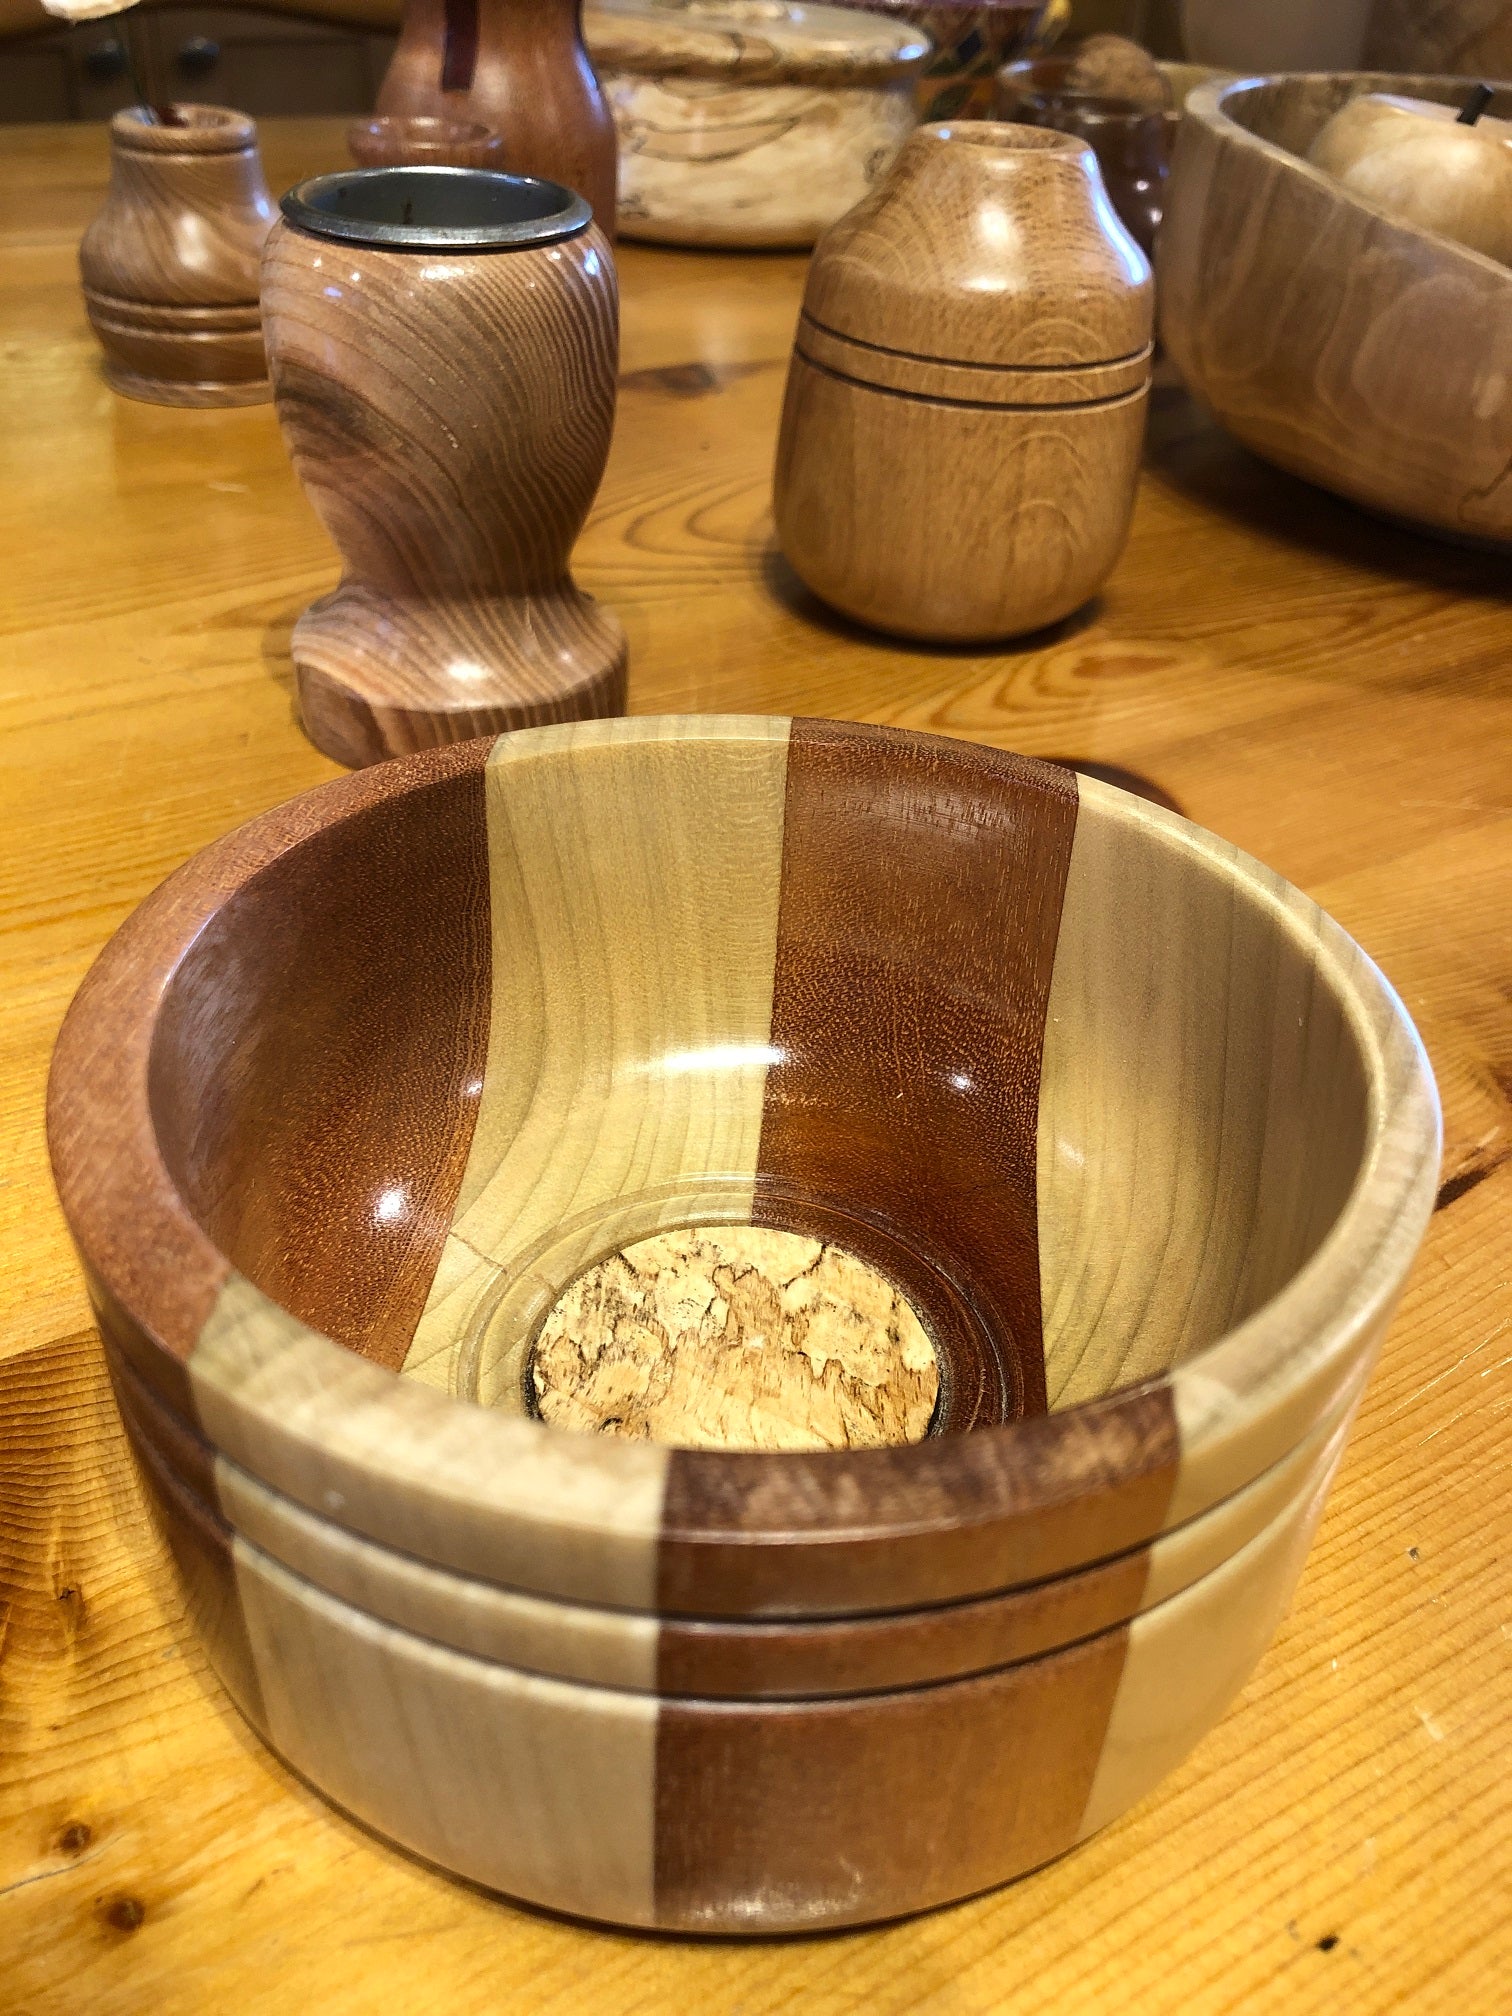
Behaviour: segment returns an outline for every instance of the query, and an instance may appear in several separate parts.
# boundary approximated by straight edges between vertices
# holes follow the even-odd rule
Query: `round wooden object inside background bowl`
[[[1167,186],[1157,272],[1161,335],[1176,366],[1228,429],[1256,453],[1357,503],[1435,533],[1479,542],[1512,543],[1512,399],[1507,390],[1512,343],[1512,270],[1449,240],[1393,219],[1304,158],[1328,119],[1360,94],[1382,92],[1459,104],[1467,86],[1457,78],[1328,73],[1252,79],[1201,87],[1188,98]],[[1493,116],[1512,117],[1512,87],[1503,86],[1489,108]]]
[[[358,167],[443,166],[496,170],[505,168],[503,137],[481,123],[419,114],[378,116],[354,123],[347,131],[348,150]]]
[[[1430,1072],[1402,1007],[1357,945],[1281,878],[1173,815],[1063,769],[959,742],[843,723],[694,717],[567,724],[425,754],[314,790],[197,856],[126,923],[86,979],[61,1033],[50,1088],[50,1140],[61,1196],[111,1349],[230,1462],[321,1516],[436,1565],[555,1597],[670,1613],[757,1617],[908,1609],[1037,1581],[1143,1544],[1237,1491],[1292,1449],[1371,1360],[1427,1220],[1437,1175],[1439,1117]],[[524,1374],[541,1319],[587,1265],[661,1232],[744,1223],[835,1244],[894,1284],[930,1334],[942,1388],[929,1435],[892,1448],[734,1453],[556,1431],[529,1414]]]

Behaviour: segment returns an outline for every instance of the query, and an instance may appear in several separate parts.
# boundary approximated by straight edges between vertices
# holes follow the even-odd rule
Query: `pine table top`
[[[939,731],[1130,772],[1323,902],[1381,963],[1419,1024],[1437,1071],[1447,1122],[1442,1204],[1376,1375],[1290,1617],[1238,1703],[1158,1793],[1081,1850],[999,1894],[879,1931],[752,1945],[659,1941],[563,1922],[513,1907],[417,1865],[336,1814],[259,1747],[207,1672],[135,1484],[47,1168],[41,1117],[46,1060],[61,1016],[89,961],[125,914],[183,858],[247,817],[334,773],[292,719],[291,624],[335,580],[334,554],[293,479],[270,408],[188,413],[126,402],[104,389],[78,289],[73,251],[106,179],[103,128],[0,128],[0,632],[0,947],[0,1825],[0,2012],[175,2016],[366,2012],[779,2012],[1372,2011],[1499,2010],[1511,1961],[1512,1552],[1504,1454],[1512,1403],[1512,647],[1505,563],[1386,526],[1249,458],[1167,381],[1157,391],[1132,541],[1099,604],[1051,632],[1000,652],[908,648],[863,635],[813,605],[776,556],[768,512],[776,420],[804,261],[623,248],[623,381],[610,471],[578,554],[579,580],[621,612],[631,640],[631,709],[831,714]],[[266,124],[264,154],[273,188],[343,159],[339,122]]]

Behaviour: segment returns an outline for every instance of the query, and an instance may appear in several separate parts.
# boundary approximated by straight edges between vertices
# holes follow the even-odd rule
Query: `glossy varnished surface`
[[[1494,1505],[1456,1482],[1494,1461],[1505,1376],[1505,936],[1512,826],[1505,816],[1505,613],[1490,565],[1381,528],[1253,464],[1164,395],[1129,551],[1090,619],[1007,654],[932,656],[797,622],[763,520],[778,395],[800,265],[627,257],[626,381],[607,489],[578,556],[582,581],[625,611],[641,664],[633,706],[798,707],[948,729],[1133,769],[1324,900],[1392,971],[1433,1050],[1449,1118],[1445,1205],[1377,1380],[1294,1614],[1247,1699],[1158,1798],[1067,1863],[950,1916],[820,1948],[657,1949],[532,1918],[451,1886],[373,1844],[252,1753],[202,1671],[168,1583],[138,1564],[149,1546],[41,1161],[38,1100],[45,1052],[67,996],[102,937],[172,864],[240,818],[331,772],[289,724],[287,624],[335,576],[328,546],[297,499],[268,414],[172,416],[106,402],[73,291],[72,238],[98,199],[102,173],[73,134],[12,140],[9,332],[20,353],[6,390],[16,528],[36,550],[19,619],[27,681],[11,701],[12,946],[23,981],[7,1014],[4,1075],[15,1113],[7,1190],[12,1476],[23,1593],[6,1652],[26,1721],[6,1882],[47,1877],[0,1901],[16,1918],[26,1989],[67,1979],[103,2007],[286,2006],[291,1992],[363,2009],[374,1956],[414,2007],[491,2007],[506,1953],[524,2007],[589,2009],[631,2000],[844,2008],[859,1986],[880,2010],[948,1996],[964,2009],[1098,2007],[1135,1993],[1154,2009],[1266,1996],[1276,2006],[1491,2006],[1505,1957],[1495,1901],[1508,1840],[1497,1731],[1506,1714]],[[267,136],[271,181],[341,160],[336,127],[322,141]],[[49,550],[34,528],[66,484],[72,524],[110,558],[82,573],[73,541]],[[353,1947],[382,1918],[409,1936]]]
[[[378,93],[378,110],[385,114],[414,114],[478,120],[502,136],[506,169],[560,182],[586,196],[603,231],[612,238],[615,224],[616,137],[613,122],[581,38],[581,0],[406,0],[397,49]]]
[[[172,122],[147,123],[138,107],[122,111],[111,121],[112,173],[107,199],[90,224],[80,247],[80,275],[90,319],[106,355],[106,378],[121,394],[155,403],[190,407],[253,404],[270,397],[258,305],[258,262],[273,216],[251,119],[219,107],[182,103],[169,108]]]
[[[912,135],[884,180],[825,234],[810,268],[783,409],[774,482],[774,514],[783,556],[806,585],[843,615],[893,634],[942,644],[1008,638],[1063,619],[1092,595],[1112,569],[1127,533],[1145,421],[1153,305],[1149,264],[1108,207],[1092,150],[1071,136],[1010,123],[929,124]]]
[[[612,431],[618,332],[617,288],[607,241],[594,225],[549,237],[572,219],[569,195],[548,185],[520,205],[544,218],[540,241],[462,248],[339,241],[287,218],[274,225],[262,267],[262,305],[277,412],[296,470],[343,558],[343,581],[301,616],[292,642],[301,714],[312,741],[339,761],[355,764],[532,723],[623,711],[626,645],[619,619],[573,584],[568,561],[602,473]],[[424,225],[448,225],[471,186],[421,174],[409,194],[361,206],[373,183],[341,189],[364,226],[404,209]]]

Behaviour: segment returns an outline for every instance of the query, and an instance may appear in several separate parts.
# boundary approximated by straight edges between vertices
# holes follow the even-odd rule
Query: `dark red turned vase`
[[[617,151],[614,123],[588,58],[581,30],[581,0],[406,0],[400,39],[377,99],[377,111],[387,115],[422,115],[478,121],[503,137],[503,168],[563,184],[588,199],[600,228],[614,235]]]

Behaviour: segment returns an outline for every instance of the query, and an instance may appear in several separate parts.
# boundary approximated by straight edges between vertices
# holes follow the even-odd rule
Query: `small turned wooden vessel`
[[[258,301],[260,256],[275,215],[264,180],[253,121],[236,112],[195,103],[168,106],[166,120],[149,122],[140,106],[117,112],[110,122],[111,180],[105,203],[86,230],[78,254],[87,314],[105,352],[104,376],[115,391],[153,403],[202,407],[253,404],[271,397]]]
[[[620,146],[619,218],[623,235],[657,242],[731,246],[805,247],[864,195],[886,170],[916,122],[912,83],[930,48],[928,36],[907,24],[795,0],[596,0],[584,15],[588,46],[617,122]]]
[[[1110,210],[1092,149],[1059,132],[987,123],[922,127],[908,142],[886,181],[824,236],[811,265],[783,408],[774,493],[777,535],[786,559],[807,586],[842,613],[883,630],[933,641],[985,641],[1031,630],[1065,617],[1098,590],[1126,540],[1143,437],[1151,355],[1152,285],[1146,258]]]
[[[286,197],[263,264],[264,319],[279,418],[300,479],[343,556],[343,581],[301,616],[292,643],[304,727],[326,754],[353,765],[502,728],[622,710],[627,647],[619,620],[572,583],[569,558],[603,472],[614,414],[618,296],[612,256],[583,199],[554,184],[452,168],[352,171],[303,184]]]
[[[612,240],[615,232],[616,129],[583,43],[580,0],[405,0],[400,38],[378,94],[376,109],[382,115],[423,115],[478,122],[503,137],[505,170],[562,184],[585,198],[600,229]]]
[[[348,150],[359,167],[419,166],[447,166],[499,170],[505,169],[503,138],[479,122],[416,115],[377,116],[354,124],[347,130]]]
[[[710,1619],[833,1618],[964,1601],[1087,1568],[1183,1527],[1284,1460],[1365,1377],[1430,1212],[1440,1133],[1431,1074],[1400,1003],[1346,934],[1281,879],[1170,813],[1064,769],[957,742],[839,723],[691,717],[564,724],[434,752],[344,778],[259,819],[188,864],[116,935],[74,1001],[53,1062],[49,1130],[60,1193],[111,1351],[219,1460],[352,1534],[462,1576],[579,1604]],[[586,1270],[648,1238],[696,1226],[777,1233],[844,1250],[895,1286],[923,1321],[940,1391],[920,1440],[730,1451],[627,1438],[624,1412],[583,1436],[534,1416],[530,1371],[546,1317]],[[843,1329],[802,1340],[830,1388],[873,1376]],[[750,1291],[684,1276],[684,1299]]]
[[[1148,257],[1152,253],[1161,215],[1163,192],[1176,121],[1170,117],[1170,103],[1139,103],[1112,93],[1098,93],[1078,83],[1077,57],[1058,54],[1007,65],[997,73],[996,117],[1006,122],[1041,126],[1070,134],[1092,146],[1106,188],[1120,219]],[[1165,88],[1165,78],[1151,65],[1157,83]]]
[[[1258,78],[1200,87],[1187,101],[1168,184],[1159,252],[1160,331],[1174,364],[1227,428],[1256,453],[1357,503],[1438,534],[1480,542],[1512,543],[1512,399],[1507,390],[1512,344],[1512,271],[1478,252],[1391,216],[1308,162],[1306,154],[1329,119],[1354,97],[1378,91],[1460,105],[1466,88],[1460,79],[1363,73]],[[1512,117],[1512,86],[1500,88],[1489,116]]]

